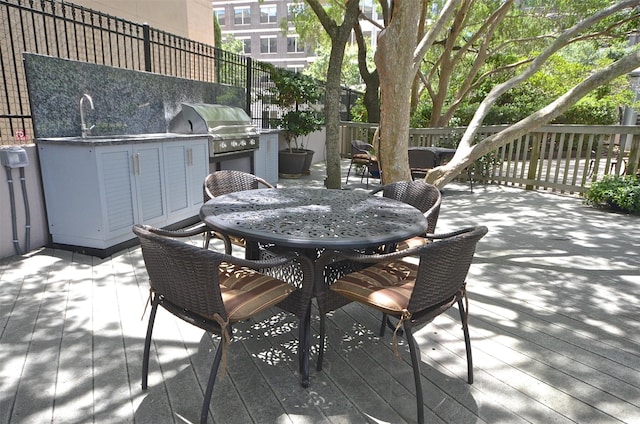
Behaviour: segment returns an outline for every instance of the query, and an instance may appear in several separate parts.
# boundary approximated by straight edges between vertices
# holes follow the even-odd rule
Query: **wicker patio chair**
[[[401,201],[415,207],[421,211],[427,219],[428,225],[426,233],[401,242],[394,246],[386,246],[385,250],[389,252],[393,250],[404,250],[413,247],[417,247],[427,242],[426,234],[434,234],[441,205],[441,193],[438,188],[421,180],[416,181],[403,181],[389,184],[373,190],[370,194],[382,193],[383,197],[392,198]],[[384,336],[387,325],[393,329],[393,325],[384,313],[379,333],[380,337]]]
[[[252,174],[241,171],[233,170],[220,170],[207,175],[203,184],[203,194],[205,202],[215,197],[234,192],[262,188],[275,188],[271,184],[262,178]],[[204,247],[208,248],[211,237],[217,234],[211,231],[205,234]],[[233,237],[229,240],[235,244],[241,246],[246,246],[244,240]],[[231,245],[229,245],[226,253],[231,253]]]
[[[441,193],[438,188],[421,180],[414,181],[402,181],[388,184],[377,188],[369,193],[373,195],[380,193],[385,197],[394,199],[410,205],[421,211],[427,219],[428,225],[426,233],[434,233],[441,205]],[[417,245],[424,244],[424,237],[419,236],[398,244],[398,249],[404,249]]]
[[[408,151],[408,158],[412,179],[416,180],[416,177],[424,178],[429,170],[437,166],[438,158],[435,152],[427,149],[410,149]]]
[[[414,327],[425,325],[454,305],[458,305],[465,341],[467,361],[467,379],[469,384],[473,384],[473,373],[471,349],[468,326],[468,302],[466,290],[466,277],[475,252],[477,243],[487,232],[487,227],[474,227],[443,235],[428,235],[433,242],[414,248],[390,253],[369,255],[356,252],[325,252],[318,262],[320,266],[327,263],[344,261],[374,264],[357,272],[345,275],[329,287],[317,287],[317,290],[329,290],[399,319],[396,329],[403,328],[409,344],[416,393],[418,423],[424,423],[423,398],[419,365],[418,348],[412,333]],[[325,340],[324,328],[321,328],[318,362],[318,370],[321,370]],[[410,256],[419,257],[418,265],[402,260]],[[394,333],[393,345],[397,355],[397,334]]]
[[[361,176],[361,183],[364,178],[366,173],[366,186],[368,189],[368,186],[370,171],[377,169],[379,174],[377,159],[374,153],[374,146],[363,141],[359,140],[351,140],[351,160],[346,177],[345,183],[346,185],[353,165],[364,167]]]
[[[202,227],[187,231],[173,231],[163,230],[144,225],[134,225],[133,230],[140,240],[144,260],[149,278],[151,309],[145,341],[142,370],[142,388],[146,391],[151,340],[157,308],[161,306],[176,316],[193,325],[220,336],[220,340],[212,365],[201,411],[201,423],[206,423],[215,382],[221,360],[224,368],[227,345],[233,338],[231,325],[249,318],[274,305],[280,305],[298,294],[297,315],[307,317],[311,293],[310,288],[304,293],[285,282],[265,275],[256,270],[286,265],[297,258],[294,254],[288,254],[262,261],[250,261],[196,246],[174,238],[200,235],[206,229]]]

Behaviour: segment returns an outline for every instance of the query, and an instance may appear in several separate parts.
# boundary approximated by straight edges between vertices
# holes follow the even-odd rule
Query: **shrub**
[[[592,183],[585,195],[585,200],[587,204],[597,207],[608,207],[613,209],[636,214],[640,213],[640,180],[638,177],[630,176],[606,176],[603,180]]]

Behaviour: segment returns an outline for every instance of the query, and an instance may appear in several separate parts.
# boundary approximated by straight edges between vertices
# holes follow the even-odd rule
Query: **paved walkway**
[[[430,423],[640,423],[640,218],[586,208],[578,198],[497,186],[477,186],[471,194],[466,184],[451,184],[445,188],[438,228],[439,232],[477,224],[489,226],[489,234],[481,241],[469,276],[470,324],[475,370],[475,384],[465,384],[466,366],[457,311],[451,311],[415,334],[421,348],[426,420]],[[0,423],[176,423],[197,422],[212,351],[219,341],[159,311],[152,354],[149,391],[140,390],[140,365],[147,316],[140,320],[149,288],[139,248],[132,248],[104,260],[48,248],[0,261]],[[393,358],[390,336],[376,337],[379,316],[353,303],[331,314],[328,324],[328,348],[323,372],[312,370],[310,387],[302,390],[296,370],[296,320],[278,309],[236,327],[236,342],[229,347],[228,375],[215,387],[211,423],[392,423],[415,422],[413,384],[407,346],[401,345],[402,361]],[[323,176],[318,166],[307,179],[281,181],[281,187],[306,183],[322,186]],[[357,178],[347,189],[364,189]],[[312,324],[317,338],[317,315]]]

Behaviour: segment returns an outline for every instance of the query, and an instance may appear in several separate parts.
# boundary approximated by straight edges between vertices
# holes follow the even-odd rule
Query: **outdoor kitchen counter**
[[[36,144],[74,144],[87,146],[88,145],[110,145],[133,144],[145,143],[163,141],[183,141],[205,137],[208,134],[192,134],[170,133],[150,133],[146,134],[133,134],[115,135],[89,136],[84,138],[80,136],[60,137],[52,137],[36,138]]]
[[[53,246],[77,251],[101,257],[105,257],[137,240],[131,229],[134,224],[143,223],[158,227],[179,226],[197,221],[200,207],[203,203],[202,182],[209,171],[209,134],[151,133],[147,134],[83,137],[56,137],[36,139],[45,199],[49,232]]]

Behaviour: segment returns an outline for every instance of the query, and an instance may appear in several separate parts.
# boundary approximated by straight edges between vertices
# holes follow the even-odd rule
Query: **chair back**
[[[419,209],[423,213],[427,219],[428,223],[427,233],[434,233],[439,214],[441,203],[441,194],[438,188],[421,180],[414,181],[402,181],[388,184],[371,192],[371,195],[381,191],[384,197],[395,199]]]
[[[351,141],[351,153],[352,157],[355,155],[365,153],[370,155],[374,155],[373,154],[374,147],[372,145],[361,140],[359,140],[355,139]]]
[[[273,188],[273,186],[263,179],[255,175],[241,171],[233,170],[220,170],[210,174],[205,178],[203,187],[204,191],[204,199],[207,201],[214,197],[234,192],[254,189],[258,189],[261,185],[267,188]]]
[[[417,149],[409,149],[408,153],[409,155],[409,168],[411,168],[411,175],[418,174],[424,175],[428,169],[435,168],[438,163],[438,156],[432,150],[419,148]]]
[[[419,249],[420,255],[420,261],[414,287],[408,306],[408,310],[413,313],[425,310],[444,303],[451,299],[465,284],[466,278],[475,253],[477,243],[488,231],[487,227],[480,226],[462,230],[446,235],[440,236],[431,243],[426,244]]]
[[[142,252],[152,290],[169,302],[192,313],[211,318],[216,312],[226,321],[227,313],[222,300],[219,283],[219,266],[222,260],[222,254],[154,233],[152,226],[136,224],[133,228],[133,232],[138,236],[141,244]]]

